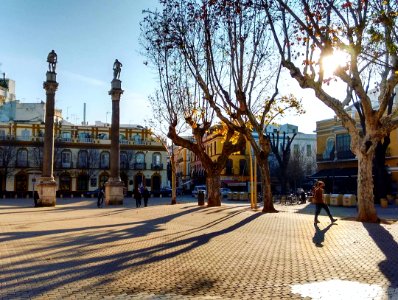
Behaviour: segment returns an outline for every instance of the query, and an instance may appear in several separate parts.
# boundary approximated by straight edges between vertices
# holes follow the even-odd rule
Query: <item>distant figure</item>
[[[149,196],[149,192],[146,186],[143,191],[144,206],[147,207],[148,203]]]
[[[98,192],[97,199],[97,207],[99,208],[103,206],[104,198],[104,186],[101,186],[101,187]]]
[[[123,64],[119,62],[117,58],[114,63],[113,68],[114,74],[113,72],[114,79],[118,79],[120,78],[120,74],[122,65]]]
[[[53,49],[48,55],[47,60],[47,61],[49,64],[49,72],[54,72],[55,74],[57,59],[57,55]]]
[[[136,206],[138,209],[141,205],[141,200],[142,196],[138,188],[135,188],[133,192],[133,196],[136,201]]]
[[[316,184],[314,191],[314,198],[313,202],[316,206],[315,214],[314,223],[315,224],[319,223],[318,216],[319,215],[322,208],[325,210],[329,217],[332,223],[334,223],[338,220],[333,218],[328,207],[324,201],[323,198],[323,192],[324,192],[323,188],[325,185],[323,181],[318,181]]]
[[[38,203],[39,195],[37,191],[34,191],[33,195],[34,203],[34,207],[38,207]]]
[[[306,203],[306,195],[304,191],[303,190],[300,194],[300,203],[302,204]]]

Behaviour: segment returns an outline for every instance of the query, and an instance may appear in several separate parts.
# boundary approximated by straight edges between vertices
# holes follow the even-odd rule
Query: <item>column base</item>
[[[123,205],[124,195],[124,184],[122,181],[118,180],[107,180],[109,181],[105,183],[105,205],[109,206],[110,205]]]
[[[39,182],[36,186],[37,191],[39,196],[36,206],[41,207],[46,207],[55,206],[56,204],[56,195],[57,185],[53,177],[41,177],[40,179],[39,177]]]

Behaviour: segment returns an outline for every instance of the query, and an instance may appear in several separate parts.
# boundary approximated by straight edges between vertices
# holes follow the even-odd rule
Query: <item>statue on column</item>
[[[115,79],[119,79],[120,78],[120,74],[122,65],[123,64],[119,62],[118,59],[116,59],[113,66],[113,75],[114,79],[113,77],[114,81]]]
[[[49,64],[49,72],[51,72],[55,73],[57,60],[57,55],[53,49],[48,55],[47,60],[47,61]]]

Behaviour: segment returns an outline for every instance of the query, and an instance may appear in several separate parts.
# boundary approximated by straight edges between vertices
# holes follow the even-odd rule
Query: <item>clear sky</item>
[[[74,123],[83,122],[83,102],[87,105],[86,119],[91,125],[96,121],[111,121],[111,100],[108,93],[113,75],[112,67],[116,57],[123,65],[121,75],[123,94],[121,100],[121,110],[120,115],[122,124],[144,124],[144,120],[152,117],[147,100],[156,88],[156,78],[154,73],[143,64],[145,58],[140,55],[139,35],[140,31],[139,24],[143,17],[142,10],[147,8],[154,9],[158,0],[0,0],[1,6],[0,29],[0,73],[6,72],[6,77],[16,80],[16,97],[23,102],[36,102],[45,101],[45,93],[43,83],[48,66],[46,61],[48,53],[54,49],[58,56],[57,72],[58,90],[56,94],[56,107],[62,109],[64,118]],[[305,96],[304,104],[308,114],[303,116],[286,118],[280,122],[298,125],[301,132],[311,133],[315,128],[315,121],[334,116],[332,111],[313,97],[311,93],[302,93],[294,83],[284,85]]]

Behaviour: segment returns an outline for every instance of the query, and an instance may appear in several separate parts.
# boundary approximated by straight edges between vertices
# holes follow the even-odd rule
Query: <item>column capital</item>
[[[121,95],[123,94],[124,90],[120,89],[115,89],[113,88],[107,93],[112,96],[111,97],[112,101],[120,101]]]
[[[45,81],[43,84],[43,88],[45,89],[47,93],[55,93],[55,91],[56,91],[58,87],[58,83],[55,81]]]

